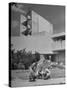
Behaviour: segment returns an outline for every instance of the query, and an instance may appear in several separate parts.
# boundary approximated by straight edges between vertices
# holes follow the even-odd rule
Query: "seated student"
[[[29,79],[31,81],[35,81],[36,77],[36,74],[37,62],[36,62],[32,64],[29,69],[30,70]]]
[[[41,72],[43,76],[44,81],[45,79],[49,79],[50,77],[51,72],[49,72],[51,71],[47,68],[44,69],[46,70]]]

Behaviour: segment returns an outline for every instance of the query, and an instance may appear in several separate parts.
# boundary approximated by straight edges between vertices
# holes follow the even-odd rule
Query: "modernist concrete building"
[[[36,34],[40,34],[41,32],[44,33],[48,33],[49,35],[53,33],[53,27],[51,23],[49,22],[44,18],[32,10],[33,11],[29,11],[29,14],[28,12],[26,18],[24,15],[20,15],[20,33],[22,37],[22,34],[27,34],[24,32],[28,31],[28,35],[31,34],[32,35]]]
[[[39,52],[41,54],[48,54],[53,53],[52,50],[52,41],[51,36],[53,31],[53,27],[52,24],[45,19],[41,16],[35,12],[34,11],[30,11],[30,13],[28,13],[26,17],[22,14],[19,14],[20,19],[19,17],[20,27],[19,29],[20,35],[16,37],[12,37],[12,43],[14,43],[14,47],[17,49],[15,50],[20,49],[26,48],[27,51],[32,51],[32,53],[35,53],[35,51]],[[15,13],[14,12],[15,15],[14,16],[17,14]]]
[[[65,62],[65,33],[61,33],[53,35],[53,25],[48,21],[44,18],[35,12],[33,10],[28,12],[26,15],[22,14],[22,12],[18,12],[13,10],[12,13],[12,22],[11,20],[12,24],[11,37],[11,42],[14,46],[15,50],[21,50],[25,48],[26,48],[26,51],[32,51],[33,55],[35,52],[36,51],[40,53],[40,54],[44,54],[47,59],[51,58],[52,61],[63,62]],[[13,35],[15,31],[15,34],[16,32],[17,36]]]

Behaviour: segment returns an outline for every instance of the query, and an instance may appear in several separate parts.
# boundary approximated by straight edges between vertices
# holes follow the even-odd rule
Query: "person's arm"
[[[33,69],[33,68],[35,64],[34,62],[30,67],[31,68],[29,68],[32,73]]]
[[[48,76],[49,74],[50,76],[50,72],[51,73],[49,69],[46,70]]]

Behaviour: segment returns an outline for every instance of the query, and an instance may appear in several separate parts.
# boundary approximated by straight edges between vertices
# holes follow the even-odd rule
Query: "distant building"
[[[61,62],[65,63],[65,32],[63,32],[56,34],[52,35],[53,43],[52,45],[54,54],[53,56],[53,60],[59,62],[57,63]]]

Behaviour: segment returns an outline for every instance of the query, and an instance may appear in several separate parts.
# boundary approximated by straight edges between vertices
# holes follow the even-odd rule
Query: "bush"
[[[28,69],[29,67],[32,63],[40,60],[40,55],[37,51],[34,56],[31,51],[27,52],[26,53],[25,49],[21,50],[18,50],[16,53],[15,50],[11,50],[11,69]]]
[[[17,66],[18,69],[23,69],[24,71],[25,67],[22,63],[21,64],[20,62]]]
[[[40,54],[37,52],[35,52],[35,60],[38,61],[40,60]]]

